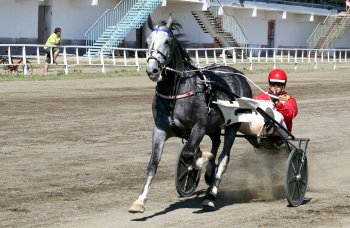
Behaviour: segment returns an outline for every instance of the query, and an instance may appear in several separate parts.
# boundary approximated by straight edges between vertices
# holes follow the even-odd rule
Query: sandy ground
[[[145,76],[105,79],[42,81],[0,82],[0,227],[191,227],[195,226],[208,227],[350,227],[350,142],[347,138],[350,132],[349,112],[350,108],[350,79],[348,71],[339,69],[289,74],[288,91],[298,99],[299,114],[295,120],[293,133],[298,137],[307,137],[311,139],[308,151],[309,169],[308,202],[296,208],[289,207],[283,191],[284,169],[287,153],[274,154],[258,153],[243,139],[238,139],[234,145],[230,163],[222,182],[217,201],[217,210],[209,212],[201,211],[200,204],[207,187],[202,179],[194,196],[180,199],[174,186],[175,161],[182,142],[178,139],[170,139],[166,144],[164,153],[143,214],[129,214],[127,210],[140,192],[146,176],[146,169],[151,151],[151,135],[153,124],[151,105],[155,84]],[[251,79],[263,87],[266,76],[250,75]],[[207,149],[209,140],[205,138],[202,147]]]

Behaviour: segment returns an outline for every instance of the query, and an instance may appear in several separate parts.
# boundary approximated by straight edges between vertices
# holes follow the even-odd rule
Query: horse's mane
[[[188,62],[191,63],[192,61],[190,57],[185,49],[185,47],[187,47],[189,43],[187,40],[181,40],[182,38],[186,36],[183,32],[183,28],[181,24],[175,20],[173,20],[171,24],[171,27],[169,28],[171,32],[175,38],[179,48],[182,58]],[[168,21],[162,20],[161,20],[158,26],[160,27],[162,26],[166,26],[167,22]]]

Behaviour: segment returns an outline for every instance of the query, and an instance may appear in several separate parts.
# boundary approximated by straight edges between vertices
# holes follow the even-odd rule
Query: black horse
[[[210,160],[207,166],[206,177],[210,185],[202,206],[207,207],[215,207],[215,199],[221,179],[230,159],[230,152],[236,136],[240,123],[226,124],[220,109],[210,101],[218,99],[223,100],[234,100],[237,96],[252,97],[251,89],[245,78],[241,76],[242,72],[230,67],[216,65],[202,69],[197,68],[191,64],[190,58],[178,40],[178,34],[173,34],[181,29],[181,25],[172,21],[171,16],[167,21],[163,21],[154,27],[150,19],[148,25],[152,31],[147,40],[148,48],[146,72],[151,80],[157,83],[152,109],[155,125],[152,142],[152,153],[147,170],[147,177],[141,194],[128,211],[133,213],[145,211],[144,205],[153,179],[160,161],[165,141],[171,137],[179,137],[187,140],[183,153],[183,157],[186,163],[193,164],[193,168],[200,169],[198,149],[204,135],[208,135],[212,142],[211,152],[214,156]],[[220,143],[221,129],[224,129],[224,145],[217,166],[215,162]]]

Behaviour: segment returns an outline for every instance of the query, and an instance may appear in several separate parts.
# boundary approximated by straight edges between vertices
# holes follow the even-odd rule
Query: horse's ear
[[[172,18],[171,15],[170,15],[167,22],[166,27],[166,28],[170,29],[171,27],[172,22]]]
[[[147,21],[149,29],[153,29],[153,22],[150,15],[148,15],[148,20]]]

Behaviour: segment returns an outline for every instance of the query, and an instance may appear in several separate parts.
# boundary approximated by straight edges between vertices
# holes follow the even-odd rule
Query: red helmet
[[[287,76],[286,72],[280,69],[275,69],[271,71],[268,76],[268,80],[269,84],[274,83],[281,83],[285,85],[283,86],[286,86],[287,80]]]

